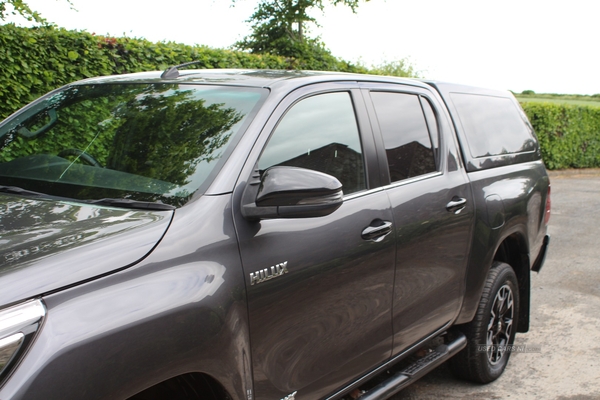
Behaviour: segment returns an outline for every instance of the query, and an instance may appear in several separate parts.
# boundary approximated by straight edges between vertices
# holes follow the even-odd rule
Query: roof
[[[74,84],[109,83],[140,83],[145,82],[160,83],[202,83],[226,85],[256,87],[273,87],[294,81],[296,85],[332,81],[366,81],[407,83],[421,85],[418,81],[410,79],[338,72],[314,71],[284,70],[216,69],[185,69],[179,71],[179,76],[175,78],[161,79],[162,71],[144,72],[92,78],[76,82]]]
[[[478,87],[466,85],[433,80],[424,80],[422,81],[436,88],[439,92],[444,94],[446,97],[450,93],[466,93],[484,95],[500,97],[513,97],[511,93],[507,90],[502,90]]]

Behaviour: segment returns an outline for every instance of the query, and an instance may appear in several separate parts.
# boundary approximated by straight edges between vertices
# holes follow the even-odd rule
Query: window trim
[[[391,182],[391,183],[382,187],[386,190],[391,189],[402,186],[429,179],[443,175],[443,171],[434,171],[429,173],[413,177],[398,181]]]
[[[432,142],[432,147],[434,154],[435,162],[437,171],[441,171],[441,154],[440,150],[441,146],[440,144],[442,140],[441,137],[441,126],[440,121],[439,114],[429,97],[419,93],[419,98],[421,106],[425,119],[428,131],[429,131],[430,139]],[[429,119],[428,118],[423,105],[423,102],[427,102],[433,114],[434,122],[437,133],[437,141],[438,142],[434,143]]]

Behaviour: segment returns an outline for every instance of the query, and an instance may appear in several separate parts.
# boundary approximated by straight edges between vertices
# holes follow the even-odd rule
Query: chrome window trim
[[[370,189],[366,190],[352,193],[348,195],[344,195],[343,198],[344,202],[350,200],[361,197],[366,196],[367,196],[374,193],[383,191],[385,187],[376,187],[378,188]]]
[[[365,196],[378,192],[402,186],[426,179],[430,179],[435,177],[442,176],[443,172],[439,171],[435,171],[430,173],[421,175],[414,177],[398,181],[392,183],[381,187],[370,189],[365,191],[355,192],[349,195],[344,195],[343,199],[346,201]]]
[[[441,176],[443,175],[443,173],[439,171],[435,171],[427,174],[420,175],[415,177],[409,178],[399,181],[393,182],[390,184],[383,187],[386,190],[413,183],[419,181],[427,179],[430,179],[434,177]]]

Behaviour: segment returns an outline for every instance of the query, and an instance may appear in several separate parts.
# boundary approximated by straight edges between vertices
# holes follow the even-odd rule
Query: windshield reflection
[[[153,201],[180,206],[201,186],[226,152],[229,144],[258,103],[264,91],[260,89],[168,84],[107,84],[97,85],[73,86],[43,99],[0,125],[0,185],[11,185],[44,193],[77,199],[124,198],[145,201]]]

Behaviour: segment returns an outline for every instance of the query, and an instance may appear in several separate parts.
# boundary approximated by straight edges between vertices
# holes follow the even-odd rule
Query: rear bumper
[[[546,235],[544,238],[542,246],[538,255],[531,269],[536,272],[540,271],[545,261],[547,250],[550,240],[550,236]]]

